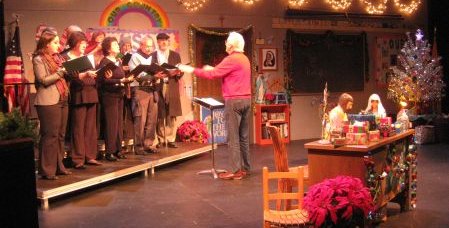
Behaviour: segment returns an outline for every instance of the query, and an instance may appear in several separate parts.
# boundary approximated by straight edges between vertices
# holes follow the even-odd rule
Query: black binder
[[[99,75],[104,75],[105,73],[105,72],[109,70],[113,71],[119,66],[116,66],[113,62],[109,62],[109,63],[97,70],[96,74]]]
[[[122,65],[127,66],[128,66],[130,59],[131,61],[132,54],[130,53],[125,54],[122,58]]]
[[[157,73],[163,71],[161,72],[166,72],[168,71],[164,68],[154,63],[150,65],[142,65],[144,64],[139,65],[135,68],[128,74],[132,75],[131,74],[137,77],[141,72],[145,72],[149,74],[153,75]]]
[[[81,57],[67,61],[63,63],[63,67],[65,68],[67,72],[77,71],[81,73],[84,72],[88,70],[94,69],[94,67],[88,57],[89,56],[83,56]]]

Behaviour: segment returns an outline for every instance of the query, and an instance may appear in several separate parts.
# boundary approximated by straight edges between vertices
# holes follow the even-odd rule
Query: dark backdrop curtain
[[[253,36],[253,27],[251,26],[242,29],[228,28],[201,28],[194,25],[189,25],[189,51],[192,64],[197,67],[201,67],[204,65],[209,65],[214,66],[221,62],[223,58],[227,56],[225,49],[225,41],[230,31],[236,31],[243,35],[245,42],[245,53],[249,58],[251,63],[253,63],[253,42],[252,44]],[[202,79],[194,77],[193,80],[193,96],[198,97],[212,97],[218,100],[223,100],[221,89],[221,80],[219,79],[212,80]],[[195,108],[195,116],[198,117],[199,112]]]

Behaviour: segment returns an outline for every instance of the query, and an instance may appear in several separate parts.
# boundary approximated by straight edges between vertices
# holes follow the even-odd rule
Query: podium
[[[212,174],[213,178],[216,179],[218,178],[218,173],[222,173],[227,171],[225,170],[215,169],[215,156],[214,143],[215,145],[214,138],[214,110],[216,109],[220,109],[224,107],[224,104],[212,98],[201,98],[193,97],[193,102],[201,106],[210,110],[211,114],[211,141],[212,145],[211,152],[212,164],[212,168],[208,170],[199,171],[197,174]]]

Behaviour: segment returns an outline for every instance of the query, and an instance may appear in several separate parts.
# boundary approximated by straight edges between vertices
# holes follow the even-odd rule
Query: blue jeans
[[[228,145],[230,153],[230,167],[232,172],[236,172],[241,169],[246,171],[250,170],[249,138],[249,122],[251,107],[251,99],[250,98],[246,99],[233,99],[225,101],[225,115],[226,125],[228,134]]]

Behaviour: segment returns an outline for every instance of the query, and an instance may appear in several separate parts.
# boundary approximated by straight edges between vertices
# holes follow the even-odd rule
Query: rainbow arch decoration
[[[100,26],[118,26],[120,20],[125,14],[130,13],[138,13],[143,15],[148,18],[151,23],[152,27],[169,28],[169,21],[167,15],[163,9],[159,5],[154,2],[145,0],[116,0],[106,7],[101,16],[100,21]]]

